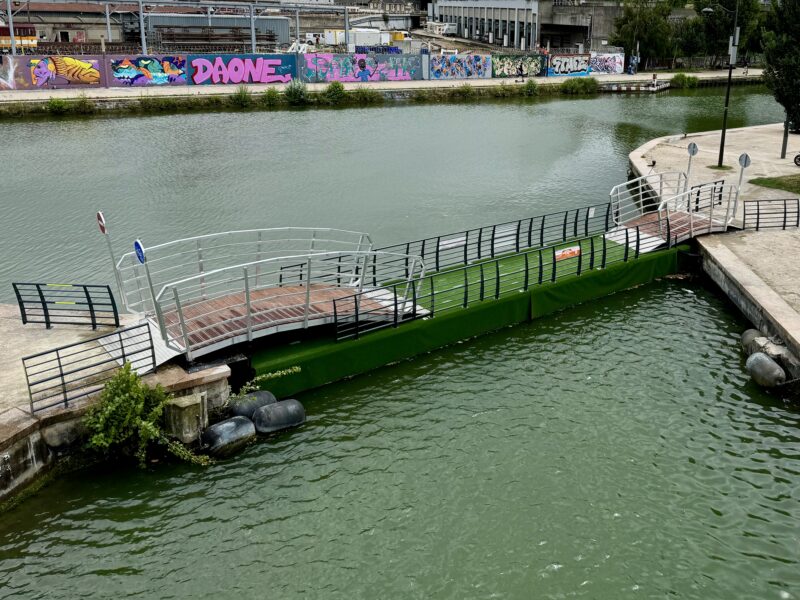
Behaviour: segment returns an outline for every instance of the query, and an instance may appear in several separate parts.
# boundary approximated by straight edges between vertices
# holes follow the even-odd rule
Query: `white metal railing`
[[[341,288],[347,288],[347,294],[364,291],[377,284],[396,283],[409,296],[408,283],[425,275],[425,265],[420,257],[387,252],[367,251],[298,254],[242,263],[208,271],[164,284],[156,294],[154,312],[165,343],[174,350],[186,353],[188,358],[230,345],[286,329],[297,329],[333,321],[334,312],[333,300]]]
[[[318,252],[363,252],[372,250],[373,245],[369,235],[365,233],[327,228],[284,227],[278,228],[229,231],[187,238],[153,246],[147,248],[147,269],[137,259],[133,252],[123,255],[116,264],[123,304],[129,311],[152,314],[155,309],[152,300],[153,291],[159,290],[168,283],[234,265],[253,263],[272,258]],[[152,286],[148,279],[148,270]]]
[[[679,194],[663,200],[659,205],[658,212],[659,234],[674,243],[709,233],[725,231],[735,216],[739,187],[733,184],[726,184],[723,180],[695,186]]]
[[[673,197],[684,192],[688,189],[686,172],[667,172],[665,173],[655,173],[627,181],[612,188],[609,194],[614,223],[620,225],[655,209],[664,199]]]

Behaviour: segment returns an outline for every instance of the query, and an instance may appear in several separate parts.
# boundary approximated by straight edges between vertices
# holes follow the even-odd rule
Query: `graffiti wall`
[[[115,87],[134,87],[172,85],[187,85],[186,66],[186,58],[182,56],[114,56],[109,59],[108,85]]]
[[[206,54],[202,55],[188,55],[188,83],[196,85],[256,83],[289,83],[293,78],[296,72],[297,64],[296,55],[292,54],[255,55],[251,54],[242,55],[224,54]]]
[[[513,56],[515,55],[492,55],[491,59],[492,69],[492,76],[496,78],[506,78],[517,77],[520,64],[522,67],[525,77],[541,76],[545,75],[547,67],[547,57],[543,55]]]
[[[593,72],[609,74],[623,74],[625,57],[624,53],[600,53],[592,52],[590,60],[590,71]]]
[[[492,74],[492,57],[489,55],[453,55],[449,56],[430,56],[429,78],[433,80],[440,79],[461,79],[484,78],[491,78]]]
[[[334,54],[319,53],[302,55],[301,60],[301,71],[300,76],[304,82],[329,82],[334,81],[349,82],[392,81],[418,80],[423,78],[422,57],[418,55],[378,55],[358,53],[354,54]]]
[[[8,55],[0,55],[0,91],[5,90],[10,90],[16,88],[15,76],[17,61],[12,57]]]
[[[589,74],[590,62],[590,54],[569,54],[567,55],[555,54],[550,56],[549,65],[547,72],[548,76],[585,76]]]
[[[49,89],[79,86],[101,86],[102,59],[94,56],[22,56],[16,58],[13,64],[15,89]]]

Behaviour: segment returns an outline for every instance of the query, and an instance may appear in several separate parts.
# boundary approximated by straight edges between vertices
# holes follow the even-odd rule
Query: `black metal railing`
[[[606,268],[610,265],[637,259],[643,253],[670,246],[668,234],[667,241],[645,233],[638,227],[626,228],[613,237],[620,242],[610,241],[606,235],[597,235],[570,240],[567,244],[559,243],[509,256],[494,258],[412,280],[365,291],[334,300],[334,317],[337,341],[357,338],[366,332],[391,327],[397,327],[402,323],[456,309],[463,309],[486,300],[495,299],[569,277],[578,277],[587,271]]]
[[[94,330],[99,326],[119,326],[119,316],[117,306],[109,285],[58,284],[46,283],[12,283],[19,306],[23,324],[32,323],[45,324],[48,329],[54,324],[83,325],[91,325]]]
[[[518,253],[527,249],[538,248],[580,237],[607,231],[614,225],[610,202],[548,214],[536,216],[499,224],[397,244],[378,249],[378,251],[420,256],[427,267],[436,271],[460,265],[466,265],[510,253]]]
[[[155,353],[149,324],[144,323],[116,331],[112,333],[22,358],[29,393],[31,414],[59,406],[69,407],[71,403],[100,391],[106,383],[123,364],[129,363],[139,375],[154,370],[156,365]]]
[[[774,199],[744,200],[743,205],[743,229],[753,229],[758,230],[766,228],[778,228],[783,229],[800,227],[800,198],[792,198],[788,199]]]

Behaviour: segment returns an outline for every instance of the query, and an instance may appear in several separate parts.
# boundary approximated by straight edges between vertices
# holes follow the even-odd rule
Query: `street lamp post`
[[[725,144],[729,104],[732,81],[732,73],[736,59],[736,53],[739,39],[738,22],[738,12],[739,0],[737,0],[734,12],[718,4],[714,6],[723,10],[729,14],[733,13],[734,17],[733,32],[729,44],[729,68],[723,117],[723,121],[718,162],[718,167],[723,167],[724,148]],[[707,7],[700,11],[706,14],[710,14],[714,12],[715,8]]]

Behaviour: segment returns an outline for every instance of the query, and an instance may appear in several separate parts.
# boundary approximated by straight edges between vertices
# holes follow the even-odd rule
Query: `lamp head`
[[[714,13],[714,9],[710,7],[706,7],[702,9],[701,12],[707,15],[710,14]]]

